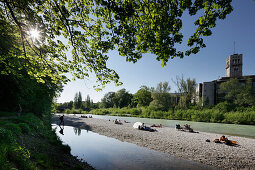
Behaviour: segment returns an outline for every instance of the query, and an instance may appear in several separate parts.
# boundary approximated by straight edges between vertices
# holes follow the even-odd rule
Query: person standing
[[[62,115],[63,116],[59,116],[61,117],[59,118],[60,120],[59,127],[62,123],[64,127],[64,115]]]

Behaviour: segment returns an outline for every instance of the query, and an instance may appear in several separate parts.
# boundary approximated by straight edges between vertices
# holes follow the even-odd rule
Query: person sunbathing
[[[228,137],[227,139],[224,135],[222,136],[221,136],[219,140],[222,142],[224,142],[228,140]]]
[[[215,139],[214,142],[217,143],[225,143],[227,145],[234,146],[239,144],[235,141],[229,140],[228,141],[228,137],[227,139],[224,135],[222,136],[218,139]]]
[[[157,124],[154,124],[150,126],[153,127],[158,127],[162,128],[162,124],[156,125]]]

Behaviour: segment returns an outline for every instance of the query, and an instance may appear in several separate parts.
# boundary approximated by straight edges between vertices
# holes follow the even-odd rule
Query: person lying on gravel
[[[227,139],[224,135],[222,136],[218,139],[215,139],[214,142],[217,143],[225,143],[227,145],[234,146],[239,144],[237,142],[232,140],[228,140],[228,137]]]
[[[144,125],[144,123],[140,126],[139,124],[138,129],[141,130],[153,132],[157,130],[155,129],[153,129],[149,127]]]
[[[156,125],[157,124],[154,124],[150,126],[153,127],[157,127],[162,128],[162,124]]]

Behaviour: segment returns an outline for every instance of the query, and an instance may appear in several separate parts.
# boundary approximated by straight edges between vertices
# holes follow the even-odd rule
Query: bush
[[[64,113],[69,114],[71,114],[72,113],[70,109],[66,109],[64,112]]]
[[[224,102],[219,103],[213,108],[216,109],[224,113],[229,112],[234,109],[234,105],[229,103],[226,101]]]
[[[28,114],[26,114],[20,117],[19,120],[22,123],[26,123],[29,127],[31,131],[36,131],[43,132],[45,127],[42,120],[35,116],[34,114],[30,113]]]
[[[18,124],[21,129],[23,133],[27,134],[31,132],[31,130],[27,124],[25,123],[20,123]]]
[[[17,124],[11,123],[7,122],[9,123],[4,124],[4,127],[8,130],[9,130],[14,134],[17,136],[19,136],[21,133],[22,132],[21,129]]]
[[[3,143],[14,143],[15,141],[15,139],[11,131],[10,130],[6,130],[6,129],[0,127],[0,141],[1,145]]]
[[[223,113],[218,110],[216,110],[212,112],[210,122],[220,123],[224,120],[225,116],[224,118],[224,113]]]

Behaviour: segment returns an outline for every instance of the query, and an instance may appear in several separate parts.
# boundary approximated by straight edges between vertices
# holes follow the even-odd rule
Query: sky
[[[133,94],[137,92],[143,84],[149,87],[156,87],[158,83],[168,81],[171,87],[171,92],[175,92],[177,89],[172,80],[176,80],[176,76],[180,76],[183,74],[184,78],[195,78],[197,83],[215,80],[226,75],[225,67],[227,57],[235,53],[243,54],[243,75],[255,75],[255,10],[255,0],[233,0],[232,5],[234,9],[231,14],[228,15],[225,20],[218,20],[216,27],[212,29],[213,34],[208,37],[203,37],[204,41],[207,46],[206,48],[201,49],[199,53],[184,57],[183,59],[178,58],[170,59],[165,67],[161,67],[161,62],[156,60],[156,56],[151,54],[144,54],[142,58],[135,64],[127,62],[124,57],[118,55],[116,51],[110,52],[110,57],[107,63],[107,67],[114,69],[119,74],[121,83],[122,81],[124,85],[116,87],[113,82],[108,85],[101,91],[97,92],[93,87],[96,83],[95,77],[87,78],[83,80],[78,80],[70,82],[64,86],[63,91],[57,99],[58,103],[68,102],[74,99],[75,93],[80,91],[84,101],[88,94],[93,101],[94,102],[99,102],[107,92],[115,92],[123,88],[125,88],[128,92]],[[195,29],[193,18],[184,15],[183,24],[183,33],[184,37],[190,36]],[[181,49],[185,49],[185,45],[188,39],[184,39],[185,44],[180,46]]]

